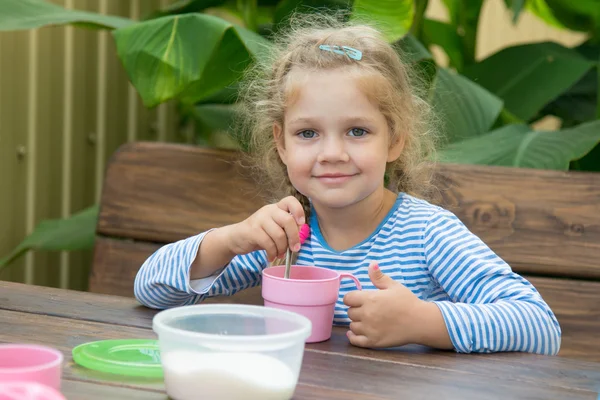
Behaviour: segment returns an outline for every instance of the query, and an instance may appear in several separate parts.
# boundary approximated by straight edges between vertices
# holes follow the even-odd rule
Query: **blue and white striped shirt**
[[[367,275],[370,262],[377,261],[382,271],[408,288],[422,300],[434,302],[441,311],[454,347],[459,352],[523,351],[544,354],[556,354],[560,348],[561,330],[556,317],[537,291],[528,281],[512,271],[510,267],[476,236],[451,212],[401,192],[391,211],[369,238],[349,249],[339,252],[330,248],[322,236],[314,211],[310,220],[311,236],[303,245],[298,255],[297,265],[316,265],[354,274],[366,290],[375,289]],[[260,284],[262,271],[268,264],[265,250],[237,256],[224,268],[208,278],[190,281],[189,271],[206,231],[198,235],[164,246],[147,259],[136,276],[135,295],[140,302],[149,307],[159,309],[198,303],[208,296],[231,295],[241,290]],[[334,324],[348,325],[347,307],[343,303],[344,294],[356,289],[352,281],[343,280],[335,309]]]

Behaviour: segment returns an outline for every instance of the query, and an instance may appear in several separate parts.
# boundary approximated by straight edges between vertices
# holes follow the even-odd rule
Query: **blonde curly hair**
[[[243,164],[251,169],[260,189],[270,203],[289,195],[296,197],[304,207],[307,217],[310,213],[309,200],[292,185],[288,177],[286,168],[278,154],[273,132],[274,123],[282,126],[289,96],[289,73],[292,68],[309,71],[349,68],[376,78],[378,84],[373,86],[374,92],[365,94],[377,102],[382,113],[386,117],[392,135],[390,143],[403,138],[404,147],[400,157],[386,166],[386,187],[395,192],[401,191],[426,199],[431,195],[433,165],[430,161],[434,158],[435,142],[432,126],[433,118],[429,104],[420,94],[421,85],[417,74],[410,70],[399,50],[387,42],[378,30],[365,24],[342,22],[339,17],[313,14],[309,18],[301,16],[291,18],[289,28],[277,35],[267,57],[258,61],[249,69],[241,87],[241,108],[238,131],[248,146]],[[318,49],[320,45],[351,47],[362,51],[362,59],[357,61],[349,57]]]

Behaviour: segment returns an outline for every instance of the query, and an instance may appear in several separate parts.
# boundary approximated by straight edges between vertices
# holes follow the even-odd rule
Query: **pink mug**
[[[262,295],[265,306],[282,309],[298,313],[308,318],[312,324],[312,333],[306,340],[306,344],[328,340],[331,336],[334,312],[338,297],[341,279],[346,278],[352,279],[359,290],[362,290],[361,284],[355,276],[347,273],[341,273],[334,270],[312,266],[292,266],[289,279],[284,279],[285,266],[274,266],[262,270]]]
[[[0,344],[0,383],[23,382],[36,382],[40,384],[45,385],[56,390],[60,390],[63,356],[61,352],[55,349],[49,347],[31,344]]]

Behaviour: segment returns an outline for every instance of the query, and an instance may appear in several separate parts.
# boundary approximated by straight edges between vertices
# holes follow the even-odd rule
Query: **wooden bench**
[[[437,202],[457,214],[460,219],[518,272],[532,282],[555,312],[563,330],[561,355],[600,362],[600,182],[600,174],[563,172],[480,166],[443,164],[437,175],[441,190]],[[93,268],[90,279],[90,291],[133,297],[133,283],[137,270],[148,256],[163,244],[181,239],[211,228],[241,221],[264,204],[253,184],[235,164],[237,152],[161,143],[134,143],[124,145],[114,155],[107,169],[101,201]],[[260,303],[260,288],[254,288],[217,301]]]

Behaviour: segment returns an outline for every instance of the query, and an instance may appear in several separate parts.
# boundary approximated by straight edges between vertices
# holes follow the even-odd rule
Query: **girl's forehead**
[[[288,88],[284,119],[286,124],[290,126],[310,124],[310,123],[319,124],[331,123],[348,124],[352,121],[370,122],[371,124],[382,123],[385,119],[376,100],[365,94],[370,88],[365,83],[360,75],[358,76],[347,71],[328,70],[324,71],[306,72],[299,75],[299,79],[291,81]]]
[[[370,103],[377,105],[377,100],[381,93],[382,77],[372,73],[355,68],[347,67],[342,68],[323,70],[314,70],[294,68],[290,71],[286,77],[284,90],[285,108],[293,107],[301,97],[317,97],[317,99],[328,98],[332,101],[341,100],[336,98],[341,92],[348,93],[352,93],[356,97],[366,97]]]

